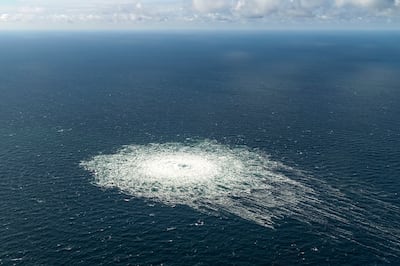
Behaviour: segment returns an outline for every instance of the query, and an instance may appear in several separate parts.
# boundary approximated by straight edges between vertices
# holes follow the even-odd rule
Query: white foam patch
[[[361,245],[381,256],[391,256],[400,257],[400,229],[395,214],[400,212],[399,207],[382,200],[364,186],[356,192],[358,197],[368,204],[363,206],[351,200],[353,191],[347,189],[348,196],[342,191],[334,188],[316,179],[297,170],[272,160],[264,153],[241,146],[237,147],[229,147],[213,141],[206,140],[197,142],[179,143],[171,143],[125,146],[114,154],[98,155],[87,161],[81,162],[81,166],[93,173],[95,185],[107,188],[117,188],[127,194],[173,206],[180,204],[213,215],[231,214],[267,227],[274,227],[274,223],[280,219],[288,217],[307,223],[317,223],[326,229],[316,233],[334,238],[341,238]],[[353,236],[353,229],[369,236],[358,239]]]
[[[204,212],[218,214],[222,212],[230,213],[265,226],[272,226],[274,218],[280,218],[284,216],[302,212],[296,207],[302,202],[315,201],[314,193],[312,189],[281,174],[279,169],[290,169],[277,162],[272,161],[265,154],[242,147],[229,148],[216,142],[206,140],[189,144],[173,143],[125,146],[115,154],[97,156],[90,160],[80,164],[94,174],[96,184],[106,188],[116,187],[127,193],[137,197],[145,198],[171,205],[183,204]]]

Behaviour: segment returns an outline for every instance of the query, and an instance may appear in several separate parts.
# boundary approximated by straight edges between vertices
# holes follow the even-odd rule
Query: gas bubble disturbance
[[[243,146],[230,147],[211,140],[203,140],[178,143],[155,143],[144,145],[125,145],[114,154],[100,154],[86,161],[82,161],[80,165],[93,174],[95,185],[105,188],[116,188],[127,194],[171,206],[185,205],[204,213],[215,215],[231,214],[266,227],[273,228],[275,223],[281,219],[288,217],[307,223],[313,223],[329,227],[331,232],[320,232],[334,238],[343,238],[367,247],[384,256],[388,254],[400,257],[400,231],[395,224],[390,226],[382,217],[389,211],[400,211],[399,207],[383,201],[364,190],[364,199],[380,207],[382,214],[371,213],[368,209],[359,207],[343,191],[335,189],[312,176],[273,160],[263,152]],[[358,242],[349,229],[351,225],[355,225],[370,236],[369,243]]]
[[[93,173],[96,185],[109,188],[114,187],[119,189],[126,193],[137,197],[149,199],[169,205],[183,204],[204,212],[218,214],[220,211],[230,213],[265,226],[272,227],[273,219],[300,212],[296,207],[299,203],[316,200],[312,189],[283,175],[278,169],[290,169],[280,163],[270,160],[268,156],[258,151],[251,150],[245,147],[237,147],[231,148],[213,141],[206,140],[192,143],[171,143],[125,146],[115,154],[94,156],[91,160],[80,163],[83,167]]]

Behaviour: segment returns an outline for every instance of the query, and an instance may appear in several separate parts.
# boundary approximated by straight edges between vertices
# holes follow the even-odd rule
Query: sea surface
[[[0,32],[0,265],[308,265],[400,265],[400,32],[267,32]],[[124,169],[124,186],[117,182],[121,168],[111,174],[112,169],[134,157],[134,163],[149,153],[164,157],[177,151],[189,164],[176,171],[194,178],[182,184],[180,196],[173,199],[163,180],[157,180],[159,187],[149,191],[132,183],[141,181],[134,167]],[[195,194],[185,194],[211,172],[202,172],[205,165],[216,173],[219,181]],[[143,178],[167,175],[157,162],[146,160],[148,169]],[[215,171],[212,162],[200,158],[225,158]],[[283,166],[271,174],[266,174],[269,163]],[[244,166],[235,172],[235,160],[242,161]],[[186,169],[192,164],[200,169],[194,173]],[[105,185],[98,178],[113,178]],[[264,187],[263,178],[275,181]],[[207,200],[213,212],[203,208]],[[242,183],[233,187],[237,175]],[[243,197],[241,187],[249,189]],[[101,160],[88,167],[97,157]],[[215,195],[222,191],[221,199]]]

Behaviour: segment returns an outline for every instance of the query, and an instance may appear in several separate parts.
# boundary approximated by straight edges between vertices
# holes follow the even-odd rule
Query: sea
[[[0,32],[0,265],[400,265],[400,33],[395,31],[118,31]]]

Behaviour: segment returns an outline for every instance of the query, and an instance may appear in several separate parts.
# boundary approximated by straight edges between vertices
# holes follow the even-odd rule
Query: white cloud
[[[230,6],[232,1],[226,0],[193,0],[193,5],[194,9],[200,12],[206,12],[204,13],[211,12],[215,12],[217,11],[229,9]]]
[[[400,26],[400,0],[251,0],[115,0],[111,1],[107,0],[20,0],[13,5],[2,5],[0,0],[0,23],[16,23],[20,25],[35,26],[35,23],[41,24],[47,24],[53,28],[64,23],[70,27],[75,25],[95,27],[102,27],[107,24],[116,27],[122,27],[154,25],[161,27],[167,27],[171,25],[178,27],[195,27],[199,25],[208,26],[222,25],[227,26],[244,25],[255,26],[272,25],[282,25],[289,23],[296,25],[305,21],[310,25],[326,24],[337,25],[346,25],[354,22],[374,24],[389,22]]]
[[[0,22],[3,21],[4,22],[8,21],[8,20],[10,16],[9,14],[5,13],[4,14],[0,14]]]
[[[252,17],[261,17],[272,12],[276,10],[282,5],[282,1],[276,0],[240,0],[236,2],[235,11],[239,12],[242,15]]]

